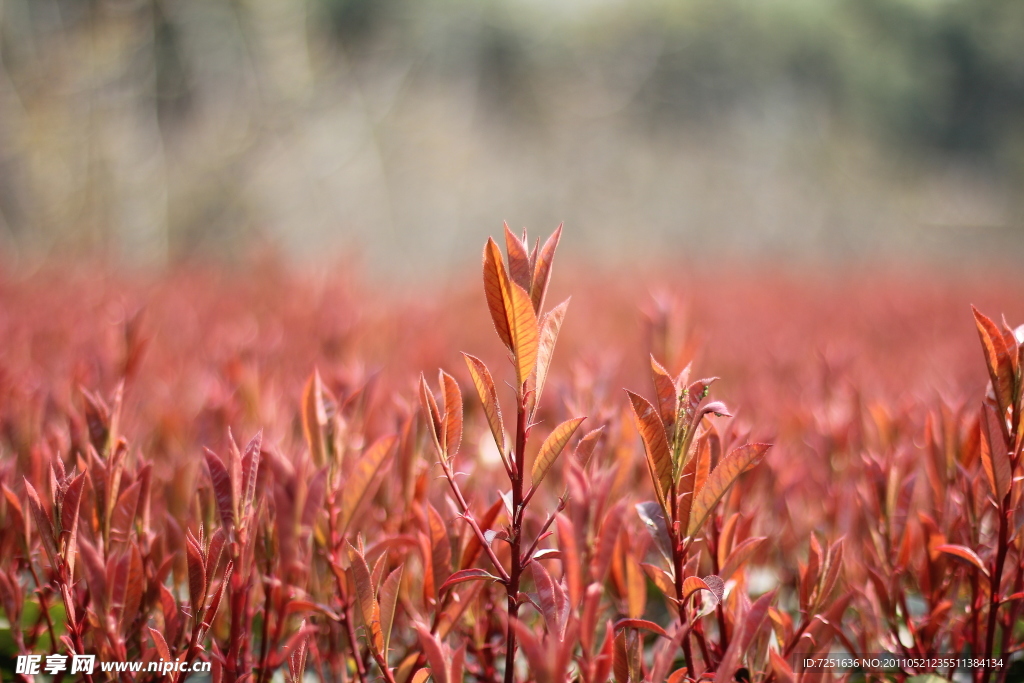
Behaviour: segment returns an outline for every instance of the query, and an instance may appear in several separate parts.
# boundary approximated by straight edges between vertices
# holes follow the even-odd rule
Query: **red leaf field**
[[[601,267],[561,258],[573,229],[528,238],[504,227],[483,245],[479,268],[445,282],[377,284],[345,268],[314,276],[267,259],[218,268],[181,265],[148,277],[99,266],[57,266],[0,274],[0,674],[4,680],[288,682],[503,683],[811,683],[821,681],[1024,681],[1024,282],[1012,272],[877,270],[795,272],[780,265]],[[95,658],[90,671],[62,665],[77,654]]]

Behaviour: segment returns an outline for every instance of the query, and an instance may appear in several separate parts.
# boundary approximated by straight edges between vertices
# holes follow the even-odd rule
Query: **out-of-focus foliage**
[[[98,249],[156,261],[209,251],[233,255],[255,236],[307,257],[361,242],[377,265],[408,266],[419,255],[466,263],[461,239],[500,214],[521,224],[565,220],[589,230],[595,250],[619,254],[630,249],[622,229],[642,233],[641,250],[665,241],[708,252],[770,249],[783,253],[950,252],[999,252],[1020,243],[1021,198],[1014,190],[1024,176],[1024,13],[1020,3],[997,0],[783,0],[759,3],[745,0],[514,2],[443,0],[5,0],[0,9],[0,239],[10,247]]]

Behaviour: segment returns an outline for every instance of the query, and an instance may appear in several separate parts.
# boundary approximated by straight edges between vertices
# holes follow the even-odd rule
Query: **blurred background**
[[[0,0],[0,248],[6,261],[23,262],[88,253],[141,269],[198,258],[237,260],[255,250],[271,250],[299,263],[328,263],[355,253],[372,274],[416,277],[478,262],[483,237],[500,232],[501,221],[544,234],[565,221],[564,254],[610,264],[633,258],[747,259],[834,264],[1012,264],[1024,254],[1024,5],[1012,0],[649,0],[137,0]]]

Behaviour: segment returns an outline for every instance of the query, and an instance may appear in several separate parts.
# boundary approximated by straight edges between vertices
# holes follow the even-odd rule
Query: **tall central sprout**
[[[568,304],[568,299],[545,312],[544,305],[554,255],[561,233],[561,225],[541,247],[539,239],[530,252],[525,230],[521,240],[505,226],[507,268],[498,245],[490,238],[483,253],[483,280],[487,304],[498,336],[506,348],[515,373],[515,431],[511,442],[506,435],[503,414],[491,372],[481,360],[465,353],[465,358],[511,487],[510,522],[507,541],[510,547],[510,560],[507,567],[492,550],[493,532],[489,538],[475,518],[456,480],[453,462],[460,446],[463,421],[461,392],[451,375],[440,372],[442,403],[436,401],[425,380],[421,378],[421,399],[440,464],[455,501],[488,556],[496,575],[478,568],[464,568],[452,575],[444,585],[473,580],[492,580],[504,585],[507,596],[507,628],[504,681],[514,682],[518,630],[522,628],[518,620],[523,572],[533,562],[539,543],[564,505],[564,497],[549,515],[535,538],[524,539],[524,522],[527,509],[538,488],[585,417],[575,417],[556,426],[544,440],[527,476],[526,451],[557,338]]]

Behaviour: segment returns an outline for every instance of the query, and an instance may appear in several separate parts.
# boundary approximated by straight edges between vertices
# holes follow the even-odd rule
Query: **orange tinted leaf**
[[[501,410],[493,380],[486,365],[479,359],[464,353],[465,359],[482,404],[494,441],[504,457],[505,441]]]
[[[539,348],[539,332],[538,321],[528,293],[518,285],[512,282],[509,293],[509,303],[506,307],[510,332],[515,356],[518,386],[522,387],[533,372],[537,363]]]
[[[694,499],[687,531],[689,537],[697,533],[716,504],[739,476],[760,461],[770,446],[756,443],[742,446],[729,453],[710,474],[704,486]]]
[[[463,402],[461,392],[454,378],[441,370],[440,381],[444,398],[444,413],[442,422],[444,427],[444,450],[448,458],[452,458],[458,453],[461,443],[463,428]]]
[[[587,433],[578,441],[574,451],[574,456],[581,467],[586,467],[604,430],[604,425]]]
[[[342,492],[338,521],[338,527],[342,536],[346,533],[356,511],[366,494],[374,478],[392,449],[397,437],[392,435],[380,438],[367,449],[355,464],[344,484]]]
[[[428,628],[421,624],[416,624],[415,627],[425,656],[435,683],[449,683],[447,664],[448,658],[439,640],[432,634]]]
[[[591,561],[591,575],[594,581],[603,583],[607,574],[617,542],[623,521],[624,501],[620,501],[606,513],[599,532],[596,550]]]
[[[1002,333],[994,322],[972,306],[977,328],[984,348],[987,366],[992,384],[1001,413],[1013,404],[1014,378],[1013,362]]]
[[[460,583],[471,581],[483,580],[501,582],[500,578],[491,574],[485,570],[477,568],[470,568],[458,571],[450,575],[446,581],[439,587],[439,593],[443,593],[447,588]]]
[[[619,631],[626,628],[645,630],[665,638],[670,638],[669,634],[661,627],[656,623],[646,620],[635,618],[621,620],[615,622],[615,630]]]
[[[654,565],[644,562],[641,566],[647,576],[665,596],[673,596],[675,592],[673,581],[671,576],[662,569]]]
[[[536,260],[533,275],[533,282],[531,291],[532,299],[535,311],[539,313],[543,308],[544,300],[550,279],[553,258],[559,242],[563,225],[559,225],[542,247]]]
[[[976,552],[964,546],[955,544],[944,544],[936,547],[936,551],[948,554],[959,558],[966,561],[978,569],[984,576],[988,577],[989,573],[983,562]]]
[[[489,238],[484,250],[483,263],[483,276],[485,295],[492,321],[503,344],[511,351],[515,352],[507,308],[507,303],[511,297],[509,293],[510,285],[500,250],[493,238]]]
[[[990,429],[990,420],[994,419],[998,421],[998,417],[990,417],[991,409],[985,406],[982,410],[980,450],[980,457],[984,471],[997,503],[1001,504],[1010,489],[1012,481],[1012,473],[1009,455],[1002,446],[995,442]]]
[[[391,630],[394,625],[394,612],[398,602],[398,592],[401,587],[401,573],[402,565],[399,564],[397,569],[388,574],[388,578],[384,580],[384,584],[381,588],[379,600],[381,616],[381,631],[384,635],[384,657],[391,646]]]
[[[368,566],[363,555],[349,544],[349,553],[352,575],[356,589],[356,596],[364,623],[372,636],[374,648],[379,652],[383,651],[383,637],[380,616],[380,609],[374,590],[373,580]]]
[[[672,432],[678,409],[678,397],[675,384],[668,373],[655,358],[651,355],[652,376],[657,396],[659,412],[666,429],[670,433]]]
[[[646,607],[647,589],[645,574],[639,563],[632,553],[626,553],[624,559],[627,615],[632,618],[639,618],[643,616]]]
[[[151,627],[147,627],[158,653],[163,661],[171,661],[172,659],[168,646],[162,634],[157,630]]]
[[[706,591],[710,593],[717,603],[719,597],[708,583],[702,578],[695,576],[691,576],[684,579],[682,586],[683,598],[684,601],[700,591]]]
[[[427,427],[430,432],[436,450],[440,458],[445,458],[445,451],[443,445],[443,441],[445,434],[443,417],[438,407],[435,399],[426,381],[425,377],[421,375],[420,386],[420,394],[421,404],[426,414]]]
[[[528,293],[532,287],[532,275],[530,267],[530,259],[526,247],[520,239],[510,231],[506,222],[504,226],[506,249],[508,255],[509,273],[510,280],[522,287]]]
[[[540,324],[541,328],[537,364],[537,376],[533,401],[535,406],[539,404],[546,381],[556,341],[570,300],[567,299],[542,316]]]
[[[760,548],[763,543],[766,539],[765,537],[757,537],[755,538],[748,538],[736,547],[729,556],[720,572],[720,576],[727,581],[737,572],[741,570]]]
[[[663,508],[667,508],[666,501],[672,486],[672,463],[664,426],[658,414],[649,402],[637,394],[627,391],[631,401],[638,429],[644,444],[649,468],[659,501]]]
[[[536,490],[578,427],[586,418],[581,416],[566,421],[557,426],[545,440],[534,462],[531,474],[532,488]]]
[[[328,418],[323,400],[322,383],[318,370],[314,370],[307,382],[304,389],[302,403],[302,421],[304,434],[313,460],[317,467],[321,467],[325,464],[327,451],[325,442],[324,433]]]

